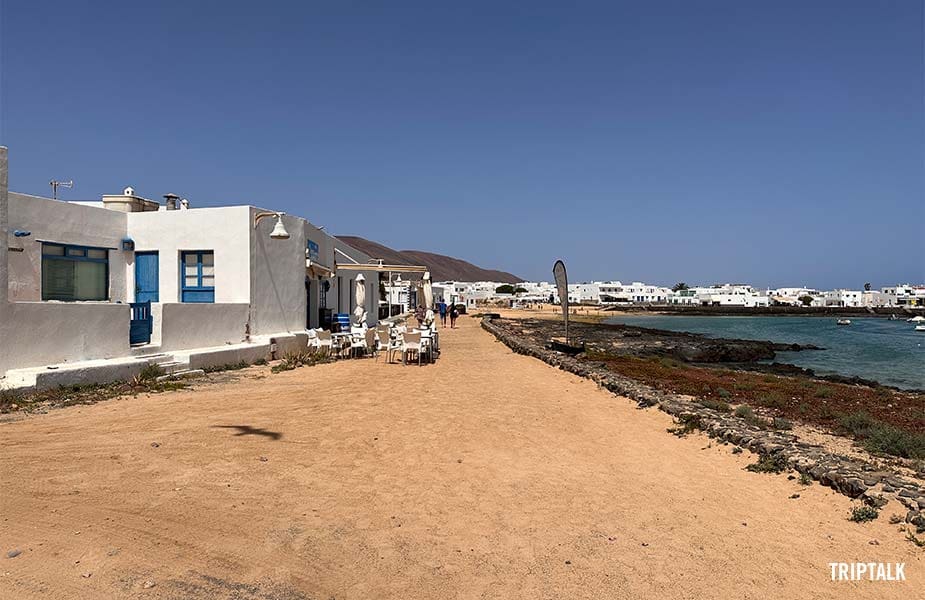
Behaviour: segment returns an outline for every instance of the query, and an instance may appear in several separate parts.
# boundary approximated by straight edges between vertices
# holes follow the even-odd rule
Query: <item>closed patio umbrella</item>
[[[361,328],[367,321],[367,312],[365,308],[366,297],[365,278],[361,272],[356,278],[355,294],[354,325]]]
[[[423,282],[424,308],[431,311],[434,307],[433,300],[433,292],[430,272],[426,271],[423,276]]]

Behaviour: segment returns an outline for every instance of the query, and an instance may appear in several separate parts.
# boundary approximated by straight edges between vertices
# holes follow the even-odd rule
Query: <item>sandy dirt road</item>
[[[665,432],[670,418],[599,390],[592,383],[510,352],[469,318],[461,318],[461,329],[443,332],[443,358],[423,368],[357,359],[273,375],[265,368],[250,368],[236,381],[184,391],[63,409],[0,425],[0,598],[290,599],[318,598],[922,598],[925,587],[925,553],[905,540],[886,519],[902,507],[890,504],[875,523],[855,524],[845,520],[852,501],[818,485],[805,488],[783,476],[753,474],[742,469],[753,458],[694,435],[681,440]],[[906,582],[833,583],[828,562],[905,562]]]

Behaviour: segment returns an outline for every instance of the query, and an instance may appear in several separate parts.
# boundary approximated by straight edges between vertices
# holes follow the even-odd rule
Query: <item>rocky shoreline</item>
[[[704,432],[711,437],[757,453],[764,459],[797,471],[849,497],[858,499],[875,508],[881,508],[890,500],[895,500],[907,509],[904,520],[920,532],[925,531],[925,488],[920,481],[911,479],[863,460],[852,459],[828,452],[821,447],[802,440],[792,433],[764,429],[733,413],[707,408],[696,398],[657,389],[620,375],[593,361],[586,361],[547,349],[530,335],[524,335],[523,326],[532,326],[533,322],[521,323],[519,330],[508,328],[505,321],[485,317],[481,326],[515,352],[540,359],[550,365],[589,379],[611,392],[634,400],[642,407],[656,407],[676,418],[681,423]],[[670,338],[679,339],[675,332],[668,332]],[[681,339],[692,334],[682,334]],[[692,347],[689,343],[680,347]]]

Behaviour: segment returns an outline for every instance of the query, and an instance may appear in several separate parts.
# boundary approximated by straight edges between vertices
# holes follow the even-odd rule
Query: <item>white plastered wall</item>
[[[135,252],[159,251],[159,299],[161,303],[180,303],[180,252],[194,250],[213,250],[215,259],[215,303],[248,303],[250,299],[250,276],[251,254],[249,243],[248,215],[251,208],[244,206],[223,207],[151,212],[128,213],[128,235],[135,241]],[[126,265],[126,280],[130,289],[134,290],[134,260]],[[134,301],[134,293],[128,301]]]
[[[162,326],[160,330],[160,345],[162,351],[169,351],[218,346],[241,343],[245,338],[245,327],[249,314],[248,304],[239,303],[230,304],[190,303],[186,304],[169,303],[161,305]]]
[[[125,255],[119,250],[110,250],[110,296],[113,302],[41,302],[41,240],[98,247],[118,248],[125,231],[125,215],[106,210],[86,207],[28,195],[9,193],[7,205],[9,212],[8,229],[31,231],[31,236],[17,238],[10,236],[8,243],[23,252],[10,252],[8,256],[8,290],[11,302],[4,304],[0,320],[0,375],[10,369],[39,366],[56,363],[125,356],[129,354],[128,335],[130,313],[128,305],[115,303],[125,300]]]
[[[9,252],[9,300],[15,302],[41,302],[41,281],[42,241],[105,248],[109,248],[109,294],[111,302],[122,302],[131,301],[126,296],[126,263],[131,254],[121,251],[121,242],[126,234],[126,214],[113,211],[16,193],[9,193],[9,226],[11,230],[24,230],[32,233],[28,237],[10,238],[9,246],[23,251]]]
[[[127,356],[130,352],[128,341],[130,317],[130,310],[127,304],[23,302],[8,304],[7,313],[0,324],[0,375],[10,369],[30,367],[83,360],[113,358]]]

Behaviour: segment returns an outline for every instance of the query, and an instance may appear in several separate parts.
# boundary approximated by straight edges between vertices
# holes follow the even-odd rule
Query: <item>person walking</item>
[[[438,309],[441,321],[444,328],[446,328],[447,322],[447,306],[445,302],[441,301],[438,305]]]
[[[449,309],[450,320],[451,324],[451,328],[455,328],[456,321],[459,315],[459,311],[457,306],[454,302]]]

